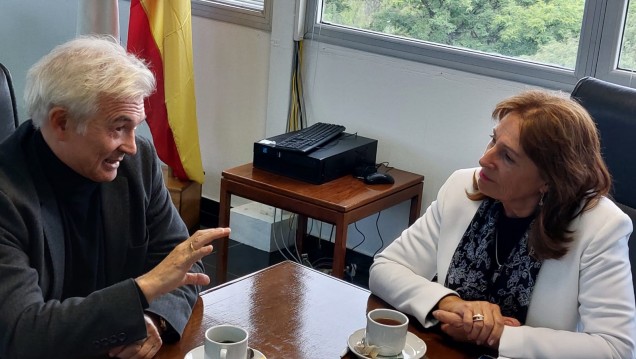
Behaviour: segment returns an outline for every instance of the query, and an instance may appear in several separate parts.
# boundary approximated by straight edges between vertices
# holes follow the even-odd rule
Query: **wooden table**
[[[354,331],[364,327],[366,323],[366,312],[372,309],[389,306],[366,290],[331,276],[290,261],[286,261],[203,292],[194,308],[192,315],[179,342],[172,344],[165,344],[155,358],[182,359],[189,351],[203,344],[205,330],[211,326],[227,323],[247,328],[250,336],[248,345],[260,351],[269,359],[321,359],[340,358],[347,345],[347,339]],[[427,348],[425,359],[458,359],[477,358],[482,350],[475,346],[462,346],[445,339],[437,332],[425,329],[411,316],[409,330],[426,342]],[[344,358],[357,358],[353,353],[347,353]]]
[[[306,234],[308,217],[335,225],[335,241],[332,274],[342,279],[344,272],[348,225],[402,202],[410,199],[409,226],[420,216],[424,176],[392,168],[389,173],[395,178],[395,184],[368,185],[350,175],[344,176],[320,185],[311,184],[255,168],[251,163],[223,171],[221,182],[219,218],[219,227],[226,227],[230,225],[231,196],[235,195],[298,214],[296,238],[296,247],[302,253],[302,240]],[[216,280],[218,284],[225,282],[227,277],[228,237],[214,242],[218,251]]]

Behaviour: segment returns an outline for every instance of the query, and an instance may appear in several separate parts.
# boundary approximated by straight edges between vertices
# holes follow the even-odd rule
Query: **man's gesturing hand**
[[[210,244],[213,240],[229,236],[230,232],[230,228],[213,228],[196,231],[192,236],[175,247],[164,260],[151,270],[137,278],[136,281],[148,301],[151,302],[156,297],[169,292],[183,285],[205,285],[209,284],[210,280],[206,274],[200,273],[190,273],[188,272],[194,263],[212,252],[213,248]]]

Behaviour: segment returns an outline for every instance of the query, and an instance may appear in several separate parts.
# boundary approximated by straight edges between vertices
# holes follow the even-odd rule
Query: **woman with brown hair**
[[[450,176],[425,214],[374,259],[370,275],[370,290],[398,309],[414,316],[427,328],[441,323],[441,330],[456,340],[470,342],[498,350],[500,356],[516,358],[636,358],[636,314],[627,243],[632,230],[631,220],[606,197],[611,187],[611,178],[601,156],[598,135],[594,122],[583,108],[565,95],[535,90],[522,93],[499,103],[492,114],[496,121],[491,140],[479,162],[481,168],[458,170]]]

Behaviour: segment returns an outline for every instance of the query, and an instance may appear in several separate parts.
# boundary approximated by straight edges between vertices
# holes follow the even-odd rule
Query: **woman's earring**
[[[540,200],[538,205],[540,206],[538,207],[542,207],[544,203],[544,200],[545,192],[542,192],[541,195]]]

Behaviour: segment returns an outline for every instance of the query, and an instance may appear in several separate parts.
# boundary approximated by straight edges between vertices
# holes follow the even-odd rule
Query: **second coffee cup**
[[[408,317],[404,314],[395,310],[382,308],[370,311],[367,315],[367,322],[365,339],[366,345],[373,345],[378,347],[378,354],[382,356],[394,356],[400,354],[405,347],[409,321]]]
[[[246,359],[248,350],[248,333],[245,329],[233,325],[225,324],[212,327],[205,331],[204,354],[204,359]]]

